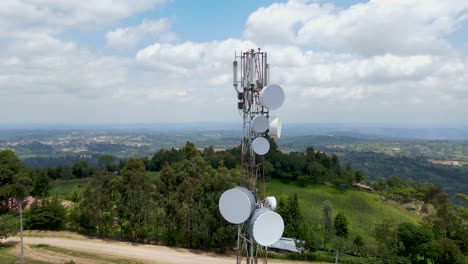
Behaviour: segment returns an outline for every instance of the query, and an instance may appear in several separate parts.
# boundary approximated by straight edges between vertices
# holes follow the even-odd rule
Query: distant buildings
[[[367,191],[373,192],[374,190],[373,188],[367,185],[359,183],[354,183],[353,186]]]
[[[463,166],[463,164],[459,161],[444,160],[440,160],[428,159],[427,161],[434,164],[444,165],[455,166]]]

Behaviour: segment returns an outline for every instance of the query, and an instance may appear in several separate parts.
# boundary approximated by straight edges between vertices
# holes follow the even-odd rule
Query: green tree
[[[344,245],[346,240],[348,236],[348,222],[347,217],[341,212],[336,215],[334,219],[334,223],[335,235],[336,235],[338,239],[336,243],[335,242],[336,252],[336,259],[335,263],[338,263],[339,250],[343,247],[341,246]]]
[[[426,229],[422,227],[419,227],[413,224],[409,223],[401,223],[398,228],[398,236],[403,246],[398,252],[399,255],[405,256],[409,256],[412,261],[417,261],[419,256],[423,256],[423,252],[421,247],[425,244],[430,242],[433,238],[431,231]]]
[[[164,215],[157,220],[157,228],[159,236],[166,244],[207,249],[215,247],[225,249],[232,248],[236,230],[235,226],[230,225],[220,216],[218,205],[219,198],[224,191],[235,185],[234,177],[226,167],[220,167],[216,171],[200,157],[193,157],[192,159],[164,165],[156,182],[156,190],[153,198]]]
[[[324,233],[323,238],[323,247],[326,248],[329,242],[332,240],[334,232],[333,215],[333,209],[330,201],[326,200],[323,204],[322,212],[323,222],[323,229]]]
[[[105,169],[109,171],[113,171],[114,170],[114,166],[115,158],[110,154],[103,154],[103,155],[99,157],[98,161],[99,165],[102,169]]]
[[[32,186],[31,195],[35,197],[47,197],[51,188],[50,181],[46,170],[42,170],[37,172],[33,174],[32,181]]]
[[[70,164],[66,164],[62,166],[62,169],[60,175],[61,178],[67,180],[72,179],[74,175],[73,176],[73,171],[72,166],[68,165]]]
[[[335,216],[334,221],[335,234],[339,237],[346,238],[348,237],[348,222],[347,217],[344,215],[345,214],[340,212]]]
[[[364,174],[360,171],[356,171],[354,174],[354,179],[356,183],[361,183],[364,179]]]
[[[16,155],[13,151],[9,150],[0,151],[0,214],[7,212],[9,210],[8,205],[8,200],[11,198],[15,198],[22,199],[27,196],[31,185],[31,176],[29,172],[23,169],[20,159]]]
[[[377,242],[378,248],[381,256],[387,258],[391,258],[397,255],[397,252],[403,248],[403,246],[398,236],[398,228],[397,224],[393,221],[386,218],[384,221],[376,226],[374,232],[374,237]]]
[[[361,235],[357,235],[353,241],[353,244],[356,246],[358,254],[360,254],[362,248],[365,244],[364,240]]]
[[[465,264],[466,262],[466,256],[464,256],[456,242],[452,240],[447,238],[443,238],[438,241],[439,245],[438,249],[440,250],[439,254],[435,258],[434,264],[435,263],[452,264]]]
[[[122,187],[122,177],[117,176],[105,170],[98,170],[94,175],[89,183],[79,196],[77,210],[73,212],[74,214],[72,218],[74,225],[87,232],[97,232],[101,237],[106,236],[112,236],[114,233],[114,222],[119,216],[119,205],[121,205]]]
[[[65,222],[66,218],[66,210],[62,205],[58,198],[53,198],[49,200],[43,200],[40,202],[34,202],[31,206],[30,210],[26,211],[25,215],[26,221],[26,225],[28,229],[49,230],[58,230],[62,228]]]
[[[297,193],[289,195],[286,203],[282,202],[280,203],[278,208],[278,212],[282,217],[285,223],[284,236],[299,239],[304,239],[305,234],[304,229],[303,217],[300,208],[298,200]]]
[[[0,246],[2,243],[2,241],[10,236],[14,235],[18,232],[19,228],[19,223],[18,219],[14,216],[10,214],[2,214],[4,215],[0,215]]]
[[[387,184],[390,188],[397,187],[406,187],[407,185],[402,179],[395,175],[393,175],[387,178]]]
[[[14,190],[13,186],[17,176],[21,169],[21,163],[20,159],[16,156],[14,152],[10,150],[4,150],[0,152],[0,214],[8,211],[8,201],[10,197],[13,197]]]
[[[184,148],[185,154],[187,159],[189,160],[194,158],[195,157],[199,156],[199,152],[198,151],[193,143],[187,141]]]
[[[134,241],[144,239],[148,236],[147,224],[151,209],[150,206],[151,194],[153,191],[153,187],[146,173],[144,164],[140,159],[130,158],[127,161],[122,173],[122,197],[120,205],[120,216],[123,230],[128,239]]]
[[[72,171],[73,175],[77,178],[82,178],[90,176],[90,168],[88,162],[85,160],[81,160],[76,162],[75,162],[72,167]]]

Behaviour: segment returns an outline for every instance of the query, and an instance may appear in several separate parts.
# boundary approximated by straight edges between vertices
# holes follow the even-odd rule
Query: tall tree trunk
[[[336,249],[336,253],[335,264],[339,263],[338,262],[339,254],[339,249]]]

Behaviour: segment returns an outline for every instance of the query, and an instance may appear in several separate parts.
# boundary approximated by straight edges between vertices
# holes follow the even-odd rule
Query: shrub
[[[52,198],[54,199],[44,201],[43,204],[36,202],[32,204],[30,209],[25,215],[26,221],[26,225],[27,229],[48,230],[58,230],[62,228],[65,222],[66,217],[66,213],[65,209],[57,198]]]

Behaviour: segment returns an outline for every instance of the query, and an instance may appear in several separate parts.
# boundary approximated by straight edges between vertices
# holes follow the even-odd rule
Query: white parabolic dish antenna
[[[257,115],[252,119],[252,123],[251,123],[254,130],[258,133],[262,133],[266,131],[269,127],[269,122],[267,117],[262,115]]]
[[[233,224],[240,224],[246,221],[254,211],[256,207],[255,197],[250,191],[243,187],[238,186],[224,192],[221,196],[219,202],[219,206],[220,212],[224,219]]]
[[[281,136],[282,127],[282,123],[280,117],[276,117],[276,118],[272,120],[269,124],[269,133],[270,137],[279,139]]]
[[[267,208],[260,208],[255,212],[250,221],[248,229],[249,233],[254,239],[257,243],[263,246],[269,246],[277,242],[281,237],[283,233],[284,229],[284,223],[282,217],[278,213],[274,212]]]
[[[252,143],[252,147],[255,153],[259,155],[264,155],[269,151],[270,147],[270,145],[267,139],[263,137],[257,137],[259,138],[255,138]]]
[[[285,96],[283,89],[278,85],[272,84],[263,88],[260,93],[260,98],[261,104],[269,109],[273,110],[277,109],[281,107],[284,101],[285,97]]]

